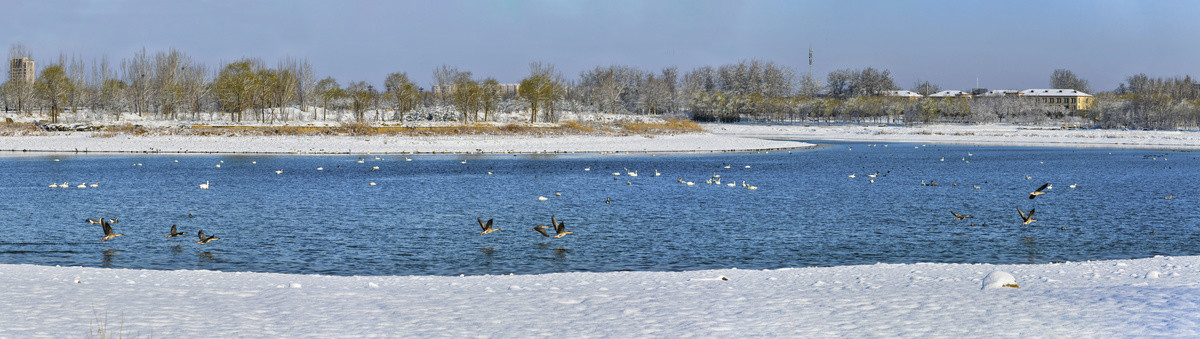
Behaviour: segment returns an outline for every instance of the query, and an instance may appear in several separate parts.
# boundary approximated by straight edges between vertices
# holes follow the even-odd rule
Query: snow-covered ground
[[[458,153],[481,152],[493,153],[516,152],[526,153],[547,152],[696,152],[754,150],[805,147],[811,144],[788,141],[776,141],[727,135],[694,134],[644,136],[548,136],[542,137],[520,136],[448,136],[426,137],[396,136],[253,136],[235,137],[213,136],[141,136],[119,135],[107,138],[92,137],[92,132],[60,132],[53,135],[39,136],[16,136],[0,137],[0,150],[19,155],[24,154],[23,150],[70,152],[76,151],[109,152],[170,152],[297,153],[351,152],[355,153],[418,152]]]
[[[822,140],[880,142],[908,142],[1014,146],[1100,147],[1109,148],[1141,148],[1200,149],[1200,131],[1149,131],[1127,130],[1084,129],[1065,130],[1054,126],[1022,126],[1003,124],[963,125],[940,124],[936,125],[920,125],[912,127],[892,126],[885,127],[856,125],[831,126],[715,124],[703,124],[704,129],[718,135],[801,140]]]
[[[101,327],[94,320],[107,314],[107,330],[112,334],[170,337],[332,337],[390,336],[411,337],[521,337],[544,336],[593,337],[695,336],[718,337],[776,336],[803,337],[866,336],[938,337],[1027,336],[1043,337],[1200,336],[1200,256],[1028,265],[950,264],[896,264],[768,270],[716,270],[681,272],[630,272],[448,277],[434,276],[351,277],[198,271],[158,271],[0,264],[0,337],[80,337]],[[996,270],[1013,274],[1019,287],[984,288],[984,278]]]

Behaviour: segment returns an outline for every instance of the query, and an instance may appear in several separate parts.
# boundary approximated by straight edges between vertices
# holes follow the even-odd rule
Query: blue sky
[[[743,59],[769,60],[806,73],[808,46],[815,48],[814,74],[819,78],[836,69],[872,67],[890,70],[900,87],[910,88],[916,80],[928,80],[946,89],[969,89],[977,83],[992,89],[1045,88],[1054,68],[1070,69],[1100,90],[1111,90],[1127,76],[1142,72],[1153,76],[1200,75],[1200,1],[694,1],[102,1],[36,1],[0,0],[5,16],[0,21],[0,42],[6,47],[21,42],[43,66],[65,52],[90,59],[105,56],[117,62],[144,48],[151,52],[175,48],[212,67],[244,57],[257,57],[273,62],[287,56],[307,58],[319,75],[333,76],[341,82],[362,81],[379,84],[389,72],[403,71],[427,88],[434,68],[444,64],[504,82],[517,82],[527,74],[530,61],[554,63],[569,80],[597,65],[623,64],[654,71],[673,65],[685,72],[699,66],[733,63]]]

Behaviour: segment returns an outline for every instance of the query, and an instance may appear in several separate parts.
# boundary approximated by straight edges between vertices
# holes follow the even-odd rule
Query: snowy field
[[[1002,124],[967,125],[921,125],[913,127],[890,126],[886,127],[850,125],[835,126],[703,124],[704,129],[718,135],[728,135],[780,139],[877,142],[908,142],[1008,146],[1094,147],[1111,148],[1185,149],[1200,149],[1200,131],[1153,131],[1086,129],[1067,130],[1052,126],[1022,126]]]
[[[752,271],[735,269],[682,272],[631,272],[449,277],[431,276],[351,277],[196,271],[158,271],[0,264],[0,334],[4,337],[81,337],[102,327],[112,334],[170,337],[399,337],[529,337],[534,336],[615,337],[880,336],[925,337],[1044,336],[1200,336],[1200,257],[1159,257],[1143,259],[1031,265],[951,264],[893,264]],[[1019,287],[983,288],[986,276],[997,271],[1011,273]],[[97,313],[102,321],[107,313],[107,326],[97,325]]]

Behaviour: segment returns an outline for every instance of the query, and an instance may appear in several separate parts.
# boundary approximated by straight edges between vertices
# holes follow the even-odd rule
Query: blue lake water
[[[374,156],[55,155],[0,158],[0,217],[6,225],[0,239],[0,263],[155,269],[194,269],[340,275],[441,275],[643,270],[747,269],[887,263],[1030,263],[1200,254],[1200,190],[1192,177],[1200,171],[1198,153],[1176,151],[884,144],[818,142],[825,147],[787,152],[678,155],[462,155]],[[548,224],[552,214],[576,232],[559,239],[545,238],[530,228]],[[125,235],[103,243],[101,229],[84,218],[119,217],[115,230]],[[475,218],[492,219],[500,230],[483,236]],[[1022,225],[1017,209],[1036,209],[1035,224]],[[204,245],[195,244],[198,228],[221,239]],[[1054,187],[1032,201],[1027,194],[1048,181]],[[189,235],[168,240],[165,235],[173,223]],[[975,217],[954,222],[950,210]],[[83,181],[98,182],[98,188],[74,188]],[[71,188],[48,188],[48,184],[65,182]],[[705,183],[716,173],[723,185]],[[639,172],[637,178],[626,175],[625,168]],[[872,184],[866,175],[880,172]],[[198,189],[207,179],[212,189]],[[696,185],[679,184],[679,177]]]

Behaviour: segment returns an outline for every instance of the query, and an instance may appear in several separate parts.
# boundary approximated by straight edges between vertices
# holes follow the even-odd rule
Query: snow
[[[1010,273],[1002,271],[996,271],[988,274],[984,279],[982,289],[989,289],[1009,287],[1014,288],[1019,288],[1019,287],[1014,276]]]
[[[362,336],[447,337],[485,336],[498,337],[567,336],[575,337],[720,336],[826,337],[835,336],[1103,336],[1200,336],[1200,256],[1026,265],[954,264],[886,264],[758,270],[729,269],[683,272],[630,272],[481,276],[330,276],[200,271],[159,271],[0,264],[0,337],[82,336],[97,329],[95,318],[107,315],[108,333],[170,337],[358,337]],[[1021,288],[979,289],[988,272],[1011,272]],[[1162,272],[1157,280],[1145,278],[1155,272]]]
[[[63,133],[44,136],[14,136],[0,137],[0,149],[20,153],[24,150],[65,152],[82,151],[98,152],[223,153],[324,153],[330,152],[379,153],[415,152],[420,153],[472,153],[476,152],[497,153],[513,152],[517,153],[679,152],[745,151],[805,147],[813,145],[791,141],[776,141],[725,135],[700,134],[612,136],[593,136],[579,135],[538,137],[522,136],[445,136],[427,137],[393,136],[250,136],[235,137],[215,136],[140,136],[120,135],[108,138],[93,137],[91,132]]]
[[[1059,125],[1043,126],[1027,126],[1003,124],[982,124],[978,125],[948,124],[917,125],[912,127],[894,126],[838,125],[831,126],[716,124],[702,124],[704,129],[716,135],[721,135],[775,139],[843,141],[891,143],[929,143],[1008,146],[1094,147],[1107,148],[1178,149],[1200,149],[1200,131],[1160,130],[1150,131],[1099,129],[1062,129]]]

